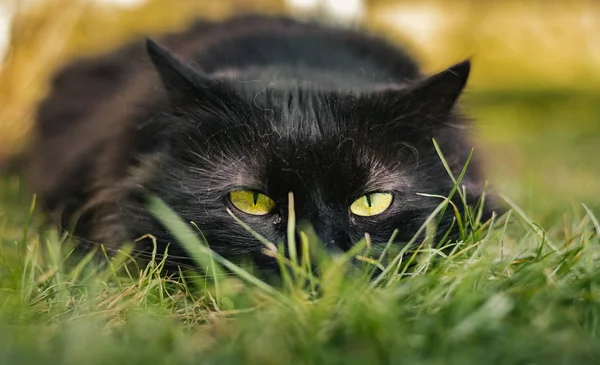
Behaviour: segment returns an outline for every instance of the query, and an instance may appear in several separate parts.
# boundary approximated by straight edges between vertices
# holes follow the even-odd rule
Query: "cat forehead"
[[[350,194],[356,192],[405,189],[411,185],[409,157],[414,156],[413,150],[369,125],[368,121],[377,113],[359,111],[356,95],[305,88],[272,88],[246,93],[241,108],[231,107],[231,112],[225,112],[210,120],[196,119],[193,132],[198,138],[198,162],[202,164],[210,163],[209,169],[211,180],[220,179],[225,190],[243,186],[265,191],[272,191],[273,184],[284,190],[288,189],[310,191],[317,189],[335,189]]]
[[[251,187],[261,190],[270,191],[274,185],[283,189],[312,190],[316,187],[341,189],[343,191],[372,191],[405,189],[412,185],[411,172],[415,166],[416,152],[409,146],[394,145],[387,149],[381,148],[373,148],[367,144],[358,144],[354,138],[339,136],[322,137],[322,133],[315,131],[300,133],[291,133],[286,136],[279,132],[274,132],[257,139],[244,141],[237,147],[227,148],[225,155],[212,172],[227,170],[226,179],[239,185]],[[207,156],[204,160],[212,160],[212,156]],[[214,148],[208,153],[216,153]]]
[[[341,158],[358,160],[361,153],[371,157],[377,153],[392,156],[391,150],[398,150],[397,146],[411,141],[403,141],[407,136],[399,136],[395,133],[386,133],[387,125],[393,124],[394,111],[386,105],[386,101],[366,93],[361,94],[352,92],[329,91],[313,87],[267,87],[262,89],[248,86],[236,90],[237,96],[220,111],[207,114],[190,115],[192,131],[199,139],[199,143],[219,149],[225,147],[229,152],[257,153],[262,150],[262,156],[278,156],[287,158],[305,156],[311,159],[327,161]]]
[[[356,91],[327,90],[310,83],[292,80],[287,80],[283,83],[273,83],[261,88],[248,87],[244,92],[245,96],[260,119],[258,122],[263,122],[276,131],[280,137],[289,135],[293,139],[322,139],[320,140],[331,139],[335,142],[341,137],[352,135],[355,132],[364,133],[368,132],[359,127],[369,123],[368,113],[365,105],[370,103],[365,94],[360,94]]]
[[[373,155],[367,164],[353,159],[342,159],[312,160],[308,158],[288,158],[282,155],[257,153],[253,155],[214,165],[214,170],[202,172],[210,176],[211,185],[222,186],[224,190],[233,190],[240,187],[255,190],[270,192],[280,192],[284,196],[288,191],[312,193],[321,191],[330,194],[350,195],[357,192],[407,190],[413,186],[412,167],[408,164],[393,164],[379,163]]]

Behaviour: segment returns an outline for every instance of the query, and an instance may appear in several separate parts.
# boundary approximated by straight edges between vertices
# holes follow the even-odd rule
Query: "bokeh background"
[[[473,71],[463,103],[465,109],[476,119],[476,153],[487,159],[487,172],[492,186],[522,206],[524,210],[540,221],[564,214],[566,207],[584,202],[597,207],[600,200],[600,2],[592,0],[515,0],[491,1],[467,0],[159,0],[0,0],[0,164],[26,148],[36,104],[45,95],[50,77],[57,67],[73,58],[101,53],[141,36],[182,29],[195,18],[219,19],[244,12],[284,13],[302,17],[318,16],[336,22],[363,26],[403,45],[415,54],[426,72],[435,72],[467,57],[473,60]]]

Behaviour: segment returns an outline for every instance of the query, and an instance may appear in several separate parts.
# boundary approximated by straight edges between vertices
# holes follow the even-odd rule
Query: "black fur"
[[[157,44],[149,39],[146,50],[137,42],[111,55],[77,62],[59,72],[50,95],[39,109],[36,140],[33,146],[32,182],[47,208],[64,221],[79,218],[76,234],[84,240],[114,246],[152,232],[163,249],[173,238],[146,212],[145,201],[149,194],[158,195],[187,221],[195,221],[215,251],[229,258],[250,257],[263,267],[273,266],[273,260],[261,253],[262,244],[256,241],[225,212],[227,207],[259,233],[273,242],[284,242],[286,235],[288,191],[294,193],[297,219],[309,221],[330,250],[346,250],[368,232],[374,242],[387,242],[394,229],[399,229],[398,244],[408,241],[440,201],[416,193],[448,195],[453,185],[435,151],[431,139],[435,137],[457,176],[471,150],[465,130],[467,123],[454,106],[468,79],[470,64],[467,60],[431,77],[420,76],[416,63],[402,50],[362,32],[280,18],[254,16],[234,19],[221,23],[198,23],[186,32],[165,37]],[[278,205],[274,212],[265,216],[251,216],[235,209],[228,200],[228,193],[238,187],[267,193]],[[372,218],[351,215],[349,205],[363,194],[378,191],[392,192],[394,200],[390,209]],[[475,158],[463,181],[473,202],[479,198],[483,185]],[[171,259],[185,264],[186,253],[176,245],[171,248]]]

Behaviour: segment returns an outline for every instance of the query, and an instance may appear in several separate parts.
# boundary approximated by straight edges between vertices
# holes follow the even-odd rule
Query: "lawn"
[[[598,59],[593,57],[597,23],[589,1],[577,1],[559,9],[547,6],[547,2],[505,2],[480,10],[478,1],[438,3],[451,25],[439,32],[437,41],[418,43],[429,72],[474,53],[474,70],[464,102],[465,111],[474,117],[475,154],[484,158],[491,189],[499,192],[508,212],[488,222],[478,221],[476,211],[459,218],[465,228],[460,239],[443,252],[432,246],[433,224],[423,227],[427,238],[415,241],[416,250],[399,255],[391,248],[380,261],[368,260],[369,242],[363,241],[348,255],[333,258],[321,257],[320,273],[312,273],[306,261],[282,262],[281,280],[267,280],[210,254],[188,224],[181,222],[176,229],[206,272],[186,273],[186,280],[166,277],[160,261],[140,266],[126,249],[111,258],[98,246],[90,253],[77,250],[69,237],[42,223],[43,217],[22,179],[15,175],[0,174],[0,364],[239,364],[338,364],[398,363],[417,364],[597,364],[600,360],[600,110]],[[69,0],[53,0],[15,22],[12,48],[0,78],[0,159],[25,145],[35,102],[45,94],[50,73],[58,65],[74,55],[98,52],[137,35],[181,27],[194,13],[217,19],[243,7],[277,10],[283,2],[274,0],[241,1],[205,0],[198,2],[149,1],[146,8],[119,11],[91,8]],[[390,9],[376,7],[369,18],[399,23]],[[357,258],[366,268],[381,267],[371,279],[348,263]],[[300,247],[315,253],[318,248],[308,232]],[[169,212],[156,203],[157,214],[164,218]]]
[[[161,272],[161,261],[138,269],[125,252],[110,259],[97,259],[73,250],[69,238],[41,225],[40,212],[31,212],[33,197],[26,192],[25,183],[15,176],[3,176],[0,182],[0,364],[215,364],[240,363],[285,364],[290,363],[339,364],[395,363],[418,364],[593,364],[600,358],[600,213],[600,160],[597,153],[600,140],[600,104],[597,96],[580,93],[472,93],[464,106],[476,118],[476,151],[486,158],[491,185],[501,192],[510,211],[490,222],[479,222],[475,213],[461,218],[466,228],[460,241],[444,252],[434,249],[429,238],[415,243],[418,248],[399,263],[393,251],[381,263],[383,271],[374,281],[348,267],[350,255],[364,256],[368,242],[363,242],[349,255],[324,259],[321,273],[310,273],[305,262],[282,262],[284,274],[280,282],[266,282],[237,267],[229,267],[237,273],[219,274],[222,265],[230,265],[219,258],[203,255],[202,241],[186,239],[200,261],[213,260],[207,274],[188,275],[186,280],[166,278]],[[189,225],[182,222],[178,230],[184,237]],[[432,224],[423,228],[430,238]],[[315,250],[309,235],[306,247]],[[169,211],[157,210],[162,217]]]

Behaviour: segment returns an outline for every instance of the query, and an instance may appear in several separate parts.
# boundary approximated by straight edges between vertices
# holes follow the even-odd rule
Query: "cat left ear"
[[[469,60],[465,60],[443,71],[418,82],[409,88],[405,97],[410,105],[422,115],[432,120],[438,120],[447,116],[455,104],[462,92],[467,82],[471,67]]]
[[[197,93],[201,90],[206,88],[213,83],[209,76],[205,75],[200,71],[195,70],[186,65],[166,49],[151,39],[147,39],[146,44],[147,52],[156,69],[160,75],[162,82],[172,98],[178,99],[182,97],[189,97]]]

